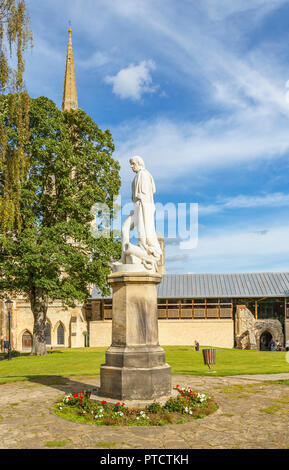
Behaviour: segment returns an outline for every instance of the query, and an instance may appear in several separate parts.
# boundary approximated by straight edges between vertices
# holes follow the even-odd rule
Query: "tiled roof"
[[[276,297],[289,297],[289,272],[265,272],[261,273],[248,273],[226,274],[169,274],[163,275],[162,281],[158,288],[158,298],[249,298]],[[101,294],[95,286],[92,292],[92,299],[98,299],[103,298]]]

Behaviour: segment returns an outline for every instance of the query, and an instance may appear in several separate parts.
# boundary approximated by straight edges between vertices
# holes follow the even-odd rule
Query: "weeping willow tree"
[[[32,46],[32,35],[29,24],[29,17],[26,6],[25,0],[0,0],[0,94],[9,94],[9,98],[0,116],[0,229],[5,241],[7,232],[16,224],[19,232],[21,228],[20,207],[20,194],[23,181],[28,169],[27,159],[23,149],[29,137],[29,98],[24,88],[23,78],[25,67],[24,54],[26,49]],[[9,145],[6,121],[12,122],[19,137],[15,146]]]

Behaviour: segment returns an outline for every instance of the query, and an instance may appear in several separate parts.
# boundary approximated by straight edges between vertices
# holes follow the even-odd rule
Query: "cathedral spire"
[[[72,30],[69,26],[69,38],[68,43],[66,64],[64,84],[62,106],[62,111],[69,111],[72,109],[78,109],[76,82],[74,66],[73,50],[72,45],[72,40],[71,36]]]

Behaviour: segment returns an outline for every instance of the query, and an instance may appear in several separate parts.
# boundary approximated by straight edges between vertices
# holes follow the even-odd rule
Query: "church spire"
[[[68,43],[66,64],[64,84],[62,106],[62,111],[69,111],[72,109],[78,109],[76,82],[74,66],[73,50],[72,45],[72,40],[71,36],[72,30],[69,26],[69,38]]]

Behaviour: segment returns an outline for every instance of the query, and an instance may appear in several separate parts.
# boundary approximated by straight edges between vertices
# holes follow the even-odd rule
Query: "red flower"
[[[116,406],[119,406],[120,404],[120,402],[116,403]]]
[[[78,397],[78,394],[74,394],[73,397],[76,397],[74,398]]]
[[[100,403],[103,404],[107,404],[107,401],[104,401],[104,400]]]
[[[125,406],[125,403],[122,403],[123,406]]]

